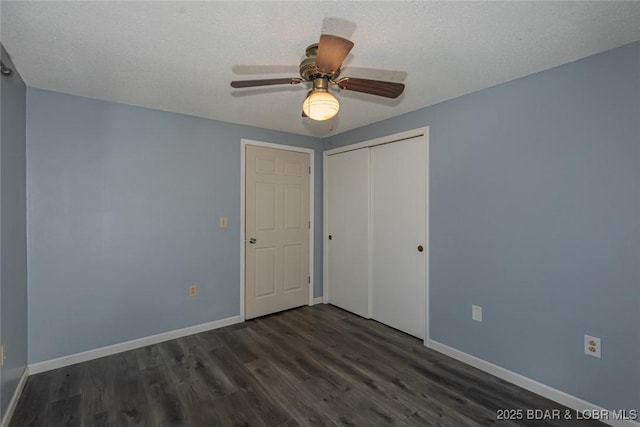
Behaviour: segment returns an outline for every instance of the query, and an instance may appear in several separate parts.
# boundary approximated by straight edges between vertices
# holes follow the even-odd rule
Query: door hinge
[[[310,285],[310,276],[308,276],[308,282]]]
[[[308,225],[309,230],[311,227],[311,223],[309,220]]]
[[[311,174],[311,166],[309,166],[308,170],[309,168],[309,174]]]

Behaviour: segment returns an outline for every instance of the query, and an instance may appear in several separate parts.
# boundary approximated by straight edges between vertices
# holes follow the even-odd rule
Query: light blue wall
[[[640,43],[636,43],[327,139],[323,146],[328,149],[428,125],[430,129],[430,338],[611,410],[640,408]],[[602,360],[591,358],[583,354],[583,334],[602,338]],[[484,321],[480,323],[471,320],[471,304],[483,306]]]
[[[25,152],[26,88],[16,69],[2,48],[2,61],[15,71],[11,77],[0,77],[1,108],[0,113],[0,250],[0,338],[7,350],[7,359],[0,372],[1,383],[0,388],[0,416],[4,416],[6,410],[27,365],[27,275],[26,222],[26,169]]]
[[[319,296],[322,287],[321,236],[322,210],[321,139],[307,137],[112,103],[29,88],[27,92],[27,134],[29,301],[29,362],[33,363],[163,332],[238,315],[240,279],[240,138],[306,147],[316,149],[315,162],[315,293]],[[222,216],[229,217],[229,228],[220,230],[217,221]],[[199,285],[198,297],[188,297],[188,285]]]

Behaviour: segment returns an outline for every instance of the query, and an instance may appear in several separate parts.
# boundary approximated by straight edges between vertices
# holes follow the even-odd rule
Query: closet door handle
[[[255,240],[257,239],[252,237],[249,239],[249,243],[251,244],[255,244],[257,240]]]
[[[329,235],[328,238],[330,240],[332,240],[332,235]]]
[[[422,245],[419,245],[417,248],[418,252],[423,252],[424,249]]]

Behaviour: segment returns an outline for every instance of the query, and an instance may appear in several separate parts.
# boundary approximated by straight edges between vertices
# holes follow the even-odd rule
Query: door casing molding
[[[310,166],[311,168],[309,180],[309,218],[310,222],[309,235],[309,273],[310,279],[308,305],[314,305],[313,291],[314,287],[314,178],[314,150],[307,148],[286,145],[260,141],[245,139],[241,139],[241,171],[240,214],[240,318],[242,322],[245,321],[245,246],[246,232],[245,234],[246,220],[245,204],[246,180],[245,176],[246,170],[246,146],[248,145],[272,148],[281,150],[308,153],[310,157]]]

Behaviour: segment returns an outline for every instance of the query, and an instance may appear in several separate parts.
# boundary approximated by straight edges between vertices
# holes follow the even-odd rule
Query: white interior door
[[[426,234],[426,146],[424,137],[410,139],[371,147],[371,210],[372,232],[371,236],[372,266],[372,318],[417,337],[424,338],[425,320],[425,301],[427,249]]]
[[[328,245],[327,268],[328,302],[344,309],[365,317],[369,317],[369,287],[368,283],[369,273],[368,251],[369,217],[369,148],[326,156],[327,205],[326,209],[328,229],[326,233],[329,239],[324,242]]]
[[[251,318],[307,304],[309,296],[309,232],[310,222],[309,175],[310,157],[308,153],[290,151],[247,145],[245,155],[245,237],[245,318]]]

